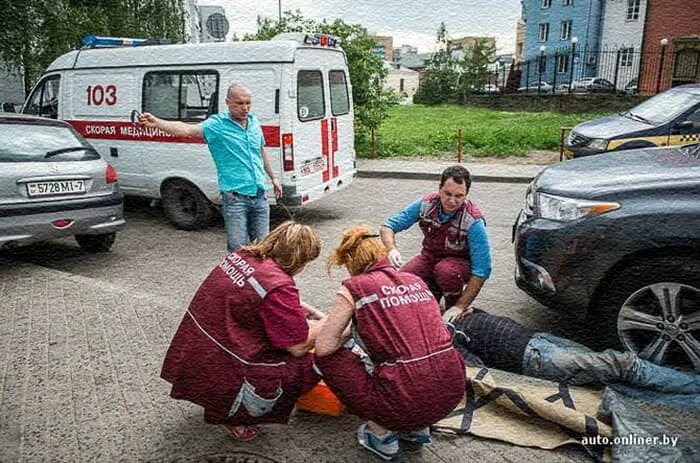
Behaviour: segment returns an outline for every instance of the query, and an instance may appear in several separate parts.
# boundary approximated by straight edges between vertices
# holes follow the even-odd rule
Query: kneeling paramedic
[[[359,427],[357,437],[360,444],[383,459],[390,460],[399,455],[398,438],[421,444],[431,442],[428,426],[443,418],[455,408],[465,394],[465,364],[451,344],[450,335],[442,321],[438,304],[423,281],[415,275],[397,271],[386,259],[387,251],[369,227],[360,226],[345,230],[340,245],[331,254],[328,265],[329,272],[333,266],[345,266],[351,277],[343,281],[326,321],[317,338],[314,361],[327,385],[352,412],[368,422]],[[363,358],[355,354],[358,347],[367,355]]]
[[[478,207],[467,198],[471,184],[470,173],[463,166],[452,166],[443,171],[438,191],[426,195],[410,204],[403,210],[389,219],[380,229],[382,241],[389,252],[388,257],[391,264],[405,272],[415,274],[424,280],[438,301],[444,296],[445,308],[457,307],[467,311],[491,273],[491,257],[488,237],[483,216]],[[402,265],[401,255],[396,247],[395,234],[409,228],[417,222],[424,236],[421,253]]]
[[[190,401],[203,407],[205,422],[225,425],[233,437],[242,440],[251,440],[259,434],[259,423],[287,423],[297,398],[320,380],[312,368],[311,349],[324,319],[322,314],[301,301],[293,277],[320,254],[319,236],[309,227],[290,220],[280,225],[261,241],[230,254],[209,275],[197,291],[168,349],[160,376],[172,384],[171,397]]]

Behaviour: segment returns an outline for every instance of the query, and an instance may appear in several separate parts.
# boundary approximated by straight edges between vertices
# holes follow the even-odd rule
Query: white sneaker
[[[358,442],[366,449],[383,459],[388,461],[396,458],[399,456],[400,452],[398,440],[395,434],[389,431],[385,436],[378,436],[371,431],[365,423],[360,426],[357,432]]]

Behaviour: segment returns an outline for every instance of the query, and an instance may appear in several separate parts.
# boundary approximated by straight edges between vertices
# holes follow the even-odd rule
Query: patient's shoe
[[[374,434],[365,423],[360,426],[357,432],[358,442],[366,449],[383,459],[388,461],[398,457],[400,453],[399,448],[398,440],[395,434],[389,431],[385,435],[381,436]]]

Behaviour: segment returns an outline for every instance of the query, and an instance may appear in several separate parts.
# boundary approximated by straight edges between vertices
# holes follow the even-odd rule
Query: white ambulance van
[[[161,200],[166,215],[180,229],[196,229],[207,225],[221,200],[214,163],[202,139],[177,137],[132,122],[130,115],[136,111],[152,113],[164,119],[198,123],[215,113],[228,111],[224,101],[230,83],[241,83],[252,91],[253,112],[260,120],[268,153],[283,187],[282,205],[301,206],[348,186],[356,177],[352,96],[346,57],[336,38],[318,34],[289,33],[280,35],[269,41],[166,45],[143,45],[136,40],[105,38],[106,43],[118,46],[104,47],[100,38],[90,37],[93,46],[63,54],[50,65],[25,102],[22,112],[61,119],[70,122],[119,173],[121,187],[125,194]],[[270,198],[274,203],[274,192],[270,189]]]

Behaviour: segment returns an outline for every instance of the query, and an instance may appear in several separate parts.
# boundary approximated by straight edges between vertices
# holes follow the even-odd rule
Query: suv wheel
[[[641,358],[660,364],[664,363],[685,368],[689,367],[700,373],[700,260],[692,258],[672,258],[646,259],[624,269],[614,279],[603,296],[607,315],[603,316],[605,330],[617,339],[624,348],[635,353]]]
[[[115,241],[116,233],[112,232],[112,233],[93,235],[76,235],[75,238],[81,249],[91,253],[108,252],[111,248]]]
[[[176,180],[168,183],[163,187],[162,198],[162,202],[165,213],[169,220],[178,228],[185,230],[196,230],[208,226],[212,219],[213,215],[213,208],[209,201],[201,192],[197,187],[188,182],[180,180]]]

